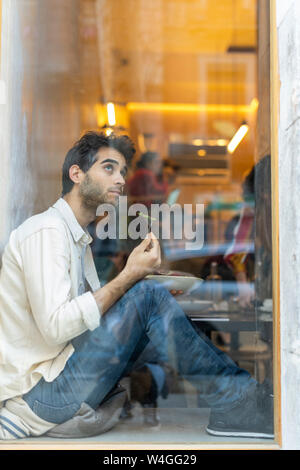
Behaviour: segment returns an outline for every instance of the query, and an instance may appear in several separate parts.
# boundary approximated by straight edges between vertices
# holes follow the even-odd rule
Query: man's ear
[[[69,177],[73,183],[77,184],[81,182],[84,177],[84,173],[80,168],[78,165],[74,164],[69,169]]]

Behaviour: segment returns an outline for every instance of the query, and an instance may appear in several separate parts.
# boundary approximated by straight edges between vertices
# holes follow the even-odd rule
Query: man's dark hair
[[[82,171],[86,173],[97,160],[97,152],[102,148],[114,148],[123,155],[128,166],[129,166],[135,152],[134,144],[128,136],[111,134],[108,136],[101,132],[92,131],[88,131],[81,137],[67,153],[63,164],[62,173],[62,196],[68,193],[72,190],[74,183],[69,176],[69,170],[72,165],[78,165]]]

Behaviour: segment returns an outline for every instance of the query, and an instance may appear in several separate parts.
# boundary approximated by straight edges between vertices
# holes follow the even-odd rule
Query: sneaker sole
[[[207,433],[215,436],[232,437],[241,437],[258,438],[274,439],[274,434],[266,433],[253,432],[233,431],[229,431],[217,430],[206,427],[206,431]]]

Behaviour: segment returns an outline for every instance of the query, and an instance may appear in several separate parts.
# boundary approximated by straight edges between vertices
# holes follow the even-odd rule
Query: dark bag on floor
[[[85,403],[83,403],[75,415],[69,420],[61,424],[57,425],[47,432],[46,436],[57,438],[83,438],[98,435],[108,431],[119,422],[120,416],[127,397],[127,392],[119,383],[105,398],[99,407],[95,410]]]

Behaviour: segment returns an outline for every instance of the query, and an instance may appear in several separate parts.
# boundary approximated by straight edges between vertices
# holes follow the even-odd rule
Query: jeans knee
[[[150,280],[140,279],[142,280],[140,280],[134,284],[130,290],[132,292],[136,292],[136,293],[141,291],[144,292],[149,291],[149,289],[151,286],[152,281]]]
[[[150,279],[143,279],[139,281],[131,288],[133,289],[137,292],[143,291],[141,292],[148,293],[153,294],[161,292],[161,293],[168,292],[166,288],[160,282]]]

